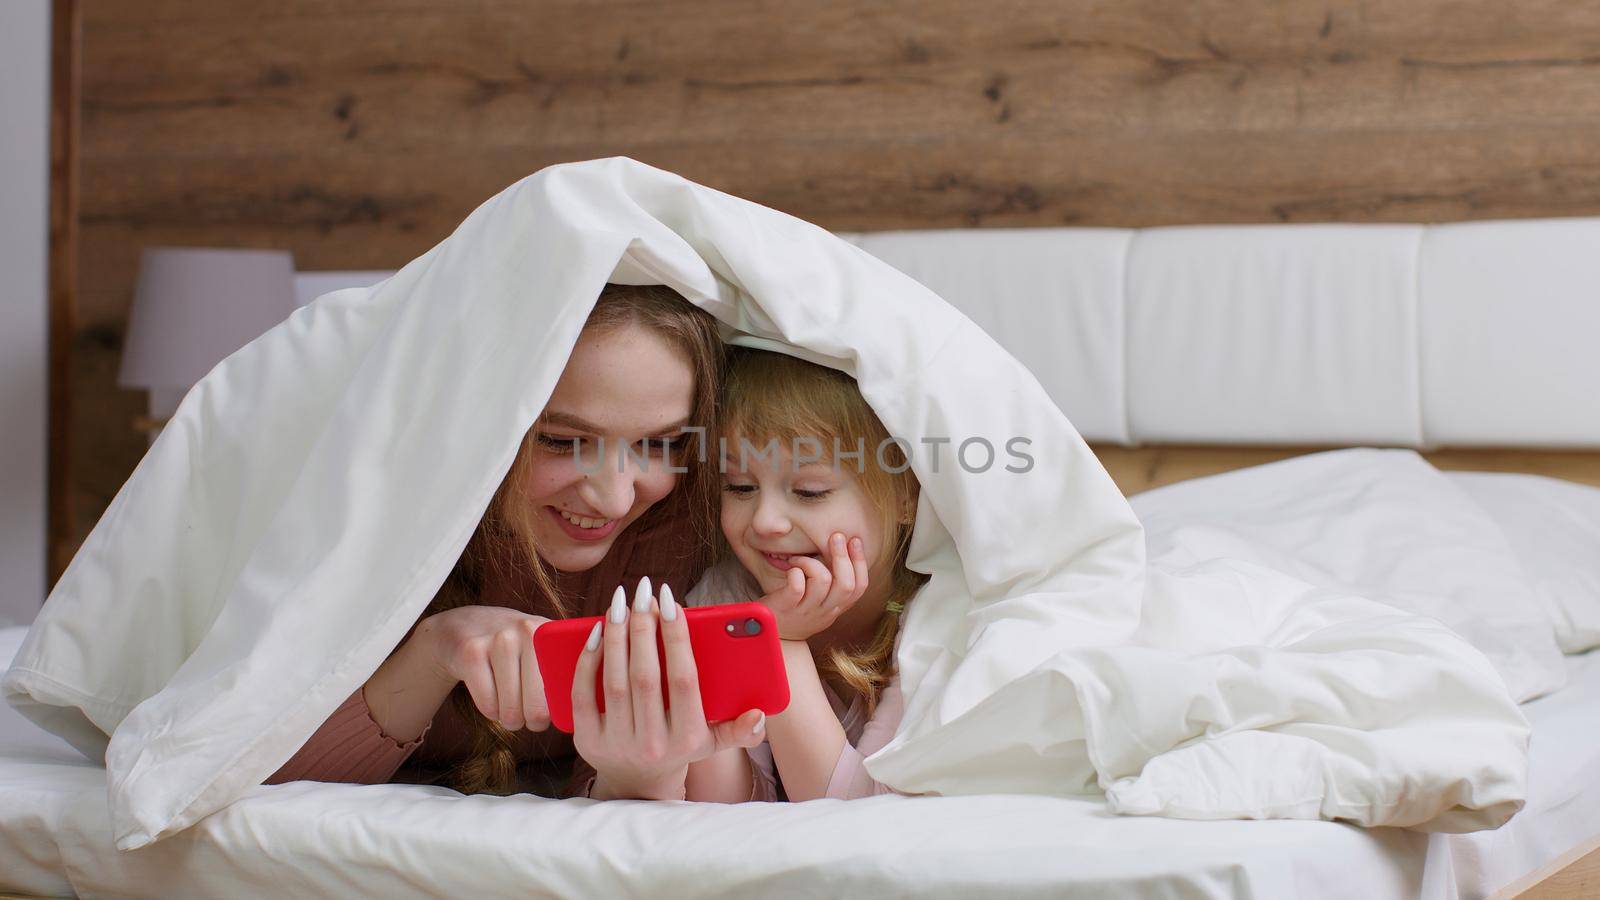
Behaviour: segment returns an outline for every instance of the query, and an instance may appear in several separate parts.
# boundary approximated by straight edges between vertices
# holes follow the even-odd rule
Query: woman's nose
[[[595,470],[588,473],[580,485],[579,492],[583,500],[606,518],[622,518],[632,507],[635,496],[635,481],[639,473],[630,462],[624,460],[620,466],[617,455],[608,453]]]

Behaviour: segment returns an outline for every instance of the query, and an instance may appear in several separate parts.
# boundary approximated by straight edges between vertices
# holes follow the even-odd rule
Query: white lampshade
[[[141,257],[136,290],[122,357],[118,383],[125,387],[176,391],[179,397],[219,362],[288,316],[295,309],[294,262],[289,251],[203,248],[145,248]]]

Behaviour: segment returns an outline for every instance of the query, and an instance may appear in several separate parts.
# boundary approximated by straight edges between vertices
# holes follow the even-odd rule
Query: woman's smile
[[[616,519],[601,519],[577,516],[554,506],[546,506],[545,510],[561,527],[566,534],[576,540],[583,541],[597,541],[606,539],[616,528],[620,520]]]

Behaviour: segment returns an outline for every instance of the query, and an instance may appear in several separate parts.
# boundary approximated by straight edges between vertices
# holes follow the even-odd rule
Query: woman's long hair
[[[537,448],[531,429],[460,558],[423,615],[479,603],[490,580],[515,586],[531,579],[535,596],[519,596],[524,606],[551,618],[564,618],[575,612],[571,598],[563,596],[532,538],[532,522],[538,511],[519,501]],[[664,339],[685,358],[694,374],[691,422],[714,430],[725,355],[714,317],[692,305],[667,286],[606,285],[584,327],[585,334],[606,332],[629,325],[641,326]],[[481,714],[464,683],[457,685],[448,698],[469,729],[473,745],[468,755],[443,776],[441,783],[464,793],[510,793],[517,785],[517,766],[514,735],[497,722]],[[642,531],[670,517],[677,517],[693,529],[699,569],[708,563],[718,530],[714,519],[718,494],[716,466],[691,456],[683,464],[690,470],[681,476],[671,495],[654,505],[629,529]]]

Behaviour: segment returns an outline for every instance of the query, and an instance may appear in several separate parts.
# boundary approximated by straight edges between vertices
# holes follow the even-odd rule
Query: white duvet
[[[486,202],[442,243],[376,287],[327,294],[222,363],[191,392],[59,582],[2,684],[9,701],[107,766],[112,832],[120,849],[143,847],[231,803],[277,769],[396,644],[447,574],[558,376],[592,301],[606,281],[669,284],[740,335],[850,372],[893,435],[1027,441],[1034,467],[1018,475],[997,464],[980,474],[913,455],[923,488],[909,564],[933,577],[907,613],[898,658],[908,709],[895,740],[866,763],[874,777],[909,792],[1104,792],[1113,811],[1189,817],[1336,817],[1363,824],[1466,830],[1497,826],[1522,804],[1528,732],[1513,698],[1553,686],[1553,640],[1507,646],[1444,624],[1456,601],[1402,577],[1371,585],[1341,582],[1335,558],[1285,564],[1295,550],[1242,535],[1221,558],[1191,534],[1147,559],[1141,523],[1074,429],[1023,367],[935,294],[862,251],[807,223],[620,157],[544,169]]]

